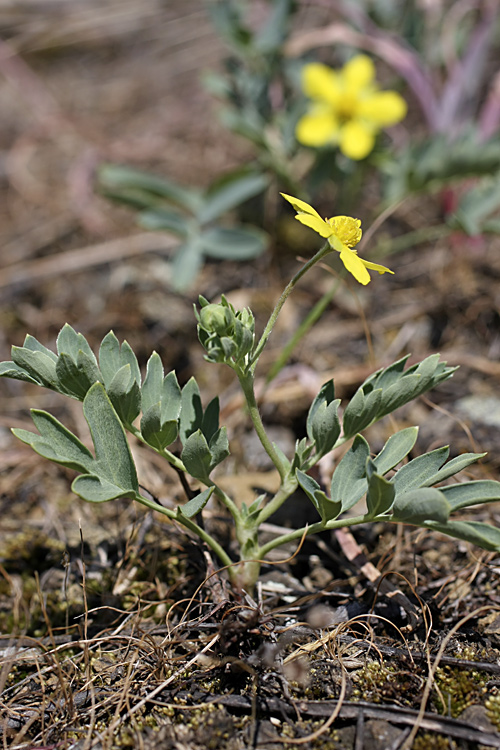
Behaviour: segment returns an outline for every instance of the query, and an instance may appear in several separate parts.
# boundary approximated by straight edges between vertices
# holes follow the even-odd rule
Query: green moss
[[[365,666],[353,675],[353,683],[352,700],[360,700],[375,703],[382,703],[393,702],[399,705],[412,707],[419,702],[423,681],[419,676],[407,670],[400,670],[397,665],[389,665],[375,661],[368,661]]]
[[[500,731],[500,694],[499,692],[489,695],[485,702],[485,706],[487,711],[488,718],[495,727]]]
[[[412,750],[456,750],[457,748],[455,741],[448,737],[442,735],[430,733],[423,734],[419,734],[413,743]]]
[[[482,702],[484,694],[484,688],[489,678],[486,673],[446,666],[436,670],[435,679],[436,685],[442,697],[440,697],[438,691],[434,696],[434,704],[439,713],[457,718],[469,705]]]

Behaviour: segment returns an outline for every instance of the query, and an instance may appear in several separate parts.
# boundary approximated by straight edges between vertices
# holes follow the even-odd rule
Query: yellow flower
[[[348,61],[341,70],[336,71],[320,63],[311,63],[304,66],[302,73],[302,84],[304,93],[313,101],[309,110],[299,121],[296,130],[297,141],[307,146],[318,147],[337,143],[342,153],[351,159],[358,160],[365,158],[373,149],[376,136],[381,129],[399,122],[405,117],[407,110],[406,101],[395,91],[380,91],[375,81],[375,68],[371,59],[365,55],[359,54]]]
[[[345,267],[355,278],[358,282],[364,285],[369,284],[370,276],[367,269],[378,271],[379,274],[394,272],[384,266],[361,259],[353,248],[360,241],[362,233],[360,220],[345,216],[338,216],[323,220],[315,209],[305,202],[291,196],[281,193],[284,198],[290,203],[297,212],[296,219],[312,229],[325,238],[333,249],[340,253],[340,258]]]

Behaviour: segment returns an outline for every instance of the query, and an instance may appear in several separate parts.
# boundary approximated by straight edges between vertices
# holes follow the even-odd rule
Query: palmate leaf
[[[388,366],[374,373],[360,386],[345,409],[343,420],[343,431],[346,438],[352,437],[391,412],[421,395],[443,381],[449,378],[457,368],[446,367],[445,363],[439,361],[439,355],[431,355],[421,362],[403,370],[409,355]]]
[[[91,453],[79,439],[52,415],[42,410],[32,409],[31,414],[34,423],[40,434],[22,429],[12,429],[13,434],[23,442],[31,446],[36,453],[50,460],[77,471],[84,472],[90,471],[94,464],[94,458]]]
[[[98,469],[97,474],[123,490],[129,490],[138,491],[138,482],[135,467],[128,444],[123,426],[102,384],[96,383],[89,391],[83,403],[83,411],[90,430],[95,449],[95,456]]]
[[[101,383],[96,383],[89,390],[83,402],[84,415],[89,426],[95,450],[95,457],[79,439],[50,414],[40,410],[32,410],[32,417],[39,434],[23,430],[13,430],[14,434],[45,458],[82,473],[72,484],[73,491],[84,499],[93,502],[102,502],[124,496],[138,497],[138,483],[135,467],[121,422],[112,405]]]

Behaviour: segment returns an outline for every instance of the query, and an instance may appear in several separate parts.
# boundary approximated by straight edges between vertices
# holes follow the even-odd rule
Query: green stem
[[[166,449],[161,450],[156,448],[145,441],[140,431],[135,426],[131,425],[127,425],[127,429],[141,442],[149,448],[153,450],[163,457],[174,467],[178,470],[186,474],[186,469],[181,459],[176,456],[165,448]]]
[[[270,551],[291,541],[323,531],[356,525],[369,521],[374,522],[380,520],[377,518],[368,518],[366,515],[349,518],[339,519],[327,522],[320,521],[305,527],[277,537],[261,547],[258,551],[259,556],[262,560]]]
[[[263,447],[271,460],[276,467],[280,475],[282,482],[285,482],[290,468],[285,464],[268,437],[264,427],[257,403],[254,390],[254,380],[253,375],[250,371],[244,372],[240,369],[236,370],[240,384],[246,400],[249,415],[252,421],[255,430]]]
[[[294,478],[290,478],[284,482],[274,496],[261,511],[258,517],[258,525],[264,522],[281,507],[281,506],[298,487],[298,481]]]
[[[288,284],[281,295],[271,315],[259,341],[251,356],[250,363],[250,370],[253,375],[258,360],[262,351],[266,345],[279,314],[288,297],[302,276],[320,260],[332,250],[330,246],[327,242],[294,276]]]
[[[295,333],[286,345],[281,351],[279,356],[267,375],[266,382],[268,384],[277,376],[289,358],[294,349],[310,329],[319,319],[333,298],[339,286],[340,281],[336,280],[329,290],[321,297],[308,314]]]
[[[215,494],[224,506],[225,506],[232,516],[237,526],[240,522],[241,518],[241,514],[239,509],[235,502],[214,482],[211,480],[208,482],[204,482],[207,487],[212,486],[215,488]]]
[[[204,541],[217,556],[224,566],[227,566],[230,578],[234,578],[235,572],[233,569],[233,562],[220,544],[208,533],[192,520],[160,505],[156,502],[137,494],[134,496],[135,500],[145,506],[166,516],[170,519],[179,523],[187,528],[194,533],[203,541]]]

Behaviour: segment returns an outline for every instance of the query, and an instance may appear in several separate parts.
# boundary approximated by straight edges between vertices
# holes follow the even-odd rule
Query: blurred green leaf
[[[246,226],[241,225],[233,228],[223,227],[213,227],[201,233],[200,240],[204,254],[209,257],[220,260],[250,260],[257,257],[265,251],[269,243],[269,237],[266,232],[250,225]]]
[[[196,212],[200,204],[200,196],[197,191],[184,188],[163,177],[158,177],[149,173],[134,169],[129,167],[111,164],[102,164],[98,170],[97,176],[99,189],[119,201],[121,193],[126,196],[128,191],[135,190],[137,195],[143,194],[146,201],[149,195],[150,202],[141,204],[144,206],[151,205],[151,199],[157,197],[176,204],[192,212]]]
[[[179,214],[171,210],[161,207],[157,207],[142,211],[137,215],[137,222],[140,227],[149,231],[166,231],[171,232],[183,238],[188,237],[191,222]]]
[[[204,203],[197,216],[199,223],[204,224],[218,218],[225,213],[240,205],[247,200],[264,191],[269,182],[269,178],[261,173],[244,169],[225,175],[210,187],[204,198]]]

